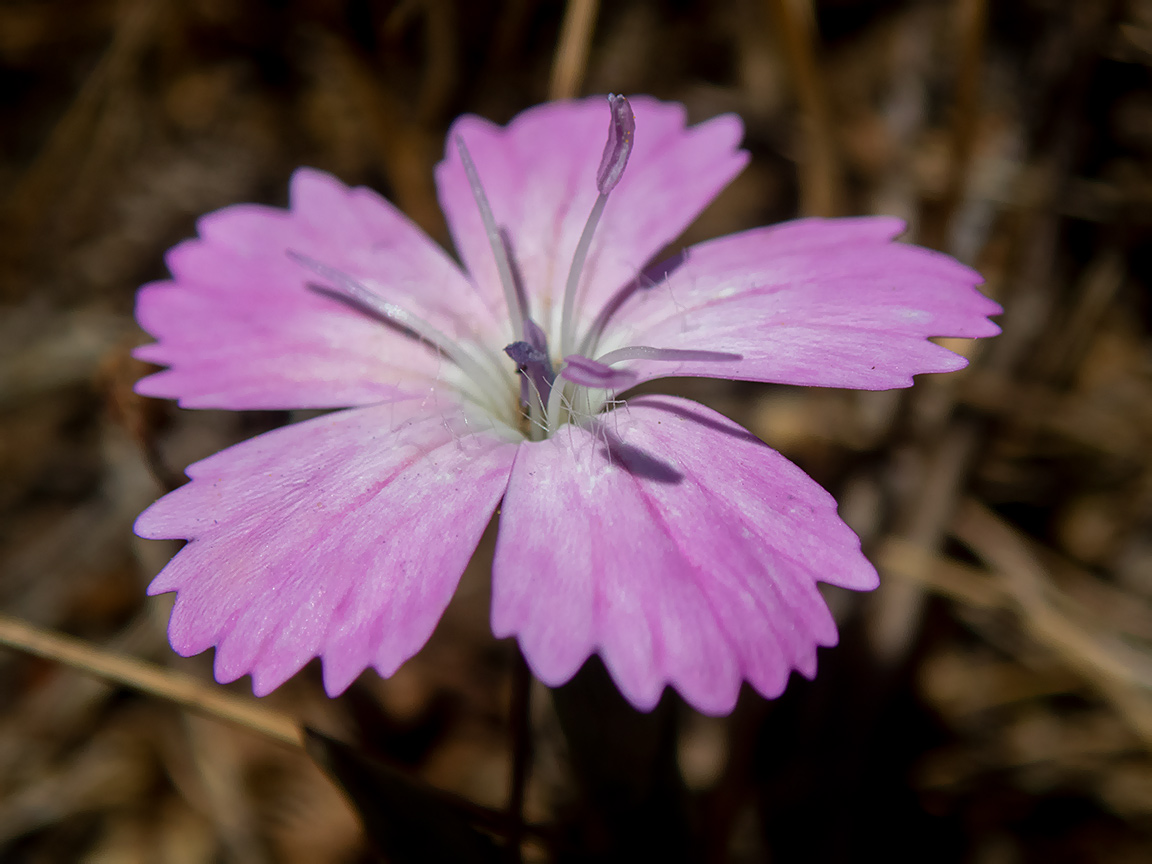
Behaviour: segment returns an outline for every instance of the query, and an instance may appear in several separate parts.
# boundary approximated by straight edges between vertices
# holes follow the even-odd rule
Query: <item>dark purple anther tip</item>
[[[526,341],[520,341],[509,344],[502,350],[520,367],[525,367],[546,362],[548,358],[545,353]]]
[[[609,194],[619,182],[627,163],[634,142],[635,118],[626,96],[609,94],[608,99],[611,115],[608,138],[597,174],[597,184],[599,192],[604,195]]]
[[[503,350],[517,364],[517,370],[521,375],[521,402],[527,406],[530,402],[535,390],[535,400],[546,406],[554,379],[554,374],[547,351],[546,338],[542,330],[529,319],[526,319],[527,336],[537,344],[527,341],[517,341],[506,346]]]

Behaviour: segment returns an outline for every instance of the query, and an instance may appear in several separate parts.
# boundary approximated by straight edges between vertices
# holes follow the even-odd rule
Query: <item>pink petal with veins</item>
[[[516,635],[533,672],[552,687],[569,679],[593,650],[600,654],[624,695],[640,709],[651,709],[669,684],[698,710],[718,715],[732,710],[742,679],[770,698],[781,693],[793,668],[810,678],[816,671],[816,646],[836,643],[835,625],[816,587],[817,580],[864,591],[876,587],[877,577],[852,531],[838,518],[834,499],[791,463],[730,420],[695,403],[670,397],[643,396],[598,421],[591,430],[572,426],[545,441],[520,446],[501,515],[493,573],[492,627],[497,636]]]
[[[740,362],[696,360],[673,362],[639,360],[620,364],[645,380],[679,374],[816,386],[875,389],[911,386],[913,374],[958,370],[967,364],[965,359],[926,340],[930,337],[983,337],[997,334],[1000,329],[986,318],[1003,310],[974,288],[983,277],[949,257],[922,248],[890,241],[904,227],[899,220],[880,217],[830,220],[808,219],[748,231],[690,247],[683,262],[654,287],[638,289],[621,305],[606,327],[600,350],[635,344],[678,349],[717,350],[742,355]]]
[[[279,686],[314,656],[322,656],[326,689],[332,696],[344,690],[368,665],[387,676],[423,647],[455,590],[458,580],[505,488],[517,445],[494,433],[477,432],[452,403],[403,402],[335,413],[266,433],[188,467],[191,482],[153,504],[136,522],[136,534],[149,539],[183,538],[191,541],[154,580],[148,593],[179,592],[168,630],[173,648],[186,657],[216,645],[216,677],[223,683],[251,672],[254,691],[260,696]]]
[[[288,255],[288,251],[312,257],[377,289],[453,337],[489,340],[499,332],[471,285],[444,253],[389,203],[368,189],[349,189],[328,174],[303,168],[293,174],[291,211],[255,205],[234,205],[200,219],[200,238],[175,246],[166,256],[173,280],[149,284],[139,291],[136,313],[139,322],[158,342],[137,348],[136,357],[172,368],[141,380],[137,391],[145,395],[179,399],[182,406],[239,409],[275,409],[341,407],[407,397],[426,390],[440,375],[442,361],[436,353],[405,333],[311,287],[325,282]]]

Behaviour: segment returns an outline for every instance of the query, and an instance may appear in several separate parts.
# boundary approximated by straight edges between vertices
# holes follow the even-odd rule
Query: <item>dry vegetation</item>
[[[681,389],[740,419],[832,490],[886,578],[874,596],[829,596],[844,627],[842,647],[822,653],[822,674],[771,705],[746,694],[733,718],[709,721],[666,699],[694,845],[679,848],[691,861],[813,861],[1132,862],[1152,860],[1152,249],[1152,4],[1146,0],[636,0],[568,6],[553,0],[268,0],[3,0],[0,9],[0,602],[5,642],[58,630],[83,640],[63,662],[0,648],[0,860],[16,862],[348,862],[374,860],[353,808],[300,748],[296,721],[363,748],[432,786],[499,809],[509,793],[511,648],[489,636],[483,547],[431,646],[388,682],[366,674],[346,697],[326,700],[314,665],[252,711],[244,688],[211,685],[209,655],[182,661],[165,644],[166,600],[145,600],[144,587],[174,549],[133,539],[131,521],[195,459],[291,417],[183,411],[135,396],[133,291],[163,273],[163,250],[193,232],[197,215],[238,200],[283,203],[290,170],[306,163],[382,190],[437,239],[447,239],[430,180],[448,122],[466,110],[502,121],[552,93],[646,92],[685,102],[696,120],[733,110],[744,118],[753,163],[690,231],[686,241],[803,214],[895,213],[911,221],[910,237],[976,265],[1006,310],[999,339],[956,346],[974,361],[964,373],[922,379],[911,392],[863,393],[694,382]],[[533,692],[534,758],[526,800],[528,860],[596,859],[618,829],[576,781],[545,690]],[[107,682],[77,666],[138,682],[166,697]]]

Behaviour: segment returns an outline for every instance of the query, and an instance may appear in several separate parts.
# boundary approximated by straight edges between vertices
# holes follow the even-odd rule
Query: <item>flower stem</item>
[[[520,864],[522,857],[521,841],[524,831],[524,817],[523,810],[532,753],[530,705],[532,674],[517,646],[515,651],[510,712],[511,779],[507,812],[507,858],[510,864]]]
[[[639,712],[623,698],[599,658],[594,655],[569,682],[552,690],[552,699],[571,767],[584,793],[588,823],[607,835],[598,854],[586,858],[574,854],[571,859],[610,862],[659,861],[663,864],[684,864],[701,859],[690,835],[687,792],[677,766],[677,699],[669,691],[652,712]],[[581,850],[585,856],[592,850]]]

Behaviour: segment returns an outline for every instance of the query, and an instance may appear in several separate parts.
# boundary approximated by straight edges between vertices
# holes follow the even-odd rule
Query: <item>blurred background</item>
[[[197,714],[73,668],[100,651],[146,659],[242,700],[249,685],[211,686],[211,657],[176,658],[164,638],[169,599],[145,599],[144,588],[176,547],[132,537],[135,514],[182,479],[187,463],[292,419],[287,413],[190,412],[134,396],[131,384],[148,369],[129,354],[145,338],[131,319],[135,288],[165,275],[162,255],[207,211],[243,200],[285,205],[289,173],[303,163],[382,191],[441,243],[448,239],[431,180],[449,121],[464,111],[503,121],[552,96],[644,92],[685,103],[694,122],[731,111],[744,118],[752,163],[684,236],[682,243],[801,215],[896,214],[910,221],[908,239],[946,251],[979,269],[1005,310],[1000,338],[950,345],[974,361],[962,374],[922,377],[913,390],[869,393],[695,381],[671,386],[736,418],[831,489],[884,579],[872,596],[827,593],[844,633],[840,648],[821,650],[821,674],[769,704],[747,691],[731,718],[701,718],[668,694],[652,722],[673,763],[649,798],[675,799],[665,837],[688,837],[677,854],[698,861],[1147,862],[1152,856],[1152,272],[1152,3],[1147,0],[572,0],[0,0],[0,600],[2,641],[12,641],[12,619],[86,640],[69,665],[0,647],[0,860],[7,862],[355,862],[376,860],[352,805],[297,744]],[[325,698],[315,663],[260,705],[374,754],[411,780],[498,810],[509,797],[515,665],[511,646],[488,631],[487,540],[430,645],[388,682],[368,673],[341,699]],[[625,860],[599,782],[576,768],[545,689],[533,691],[526,861]]]

